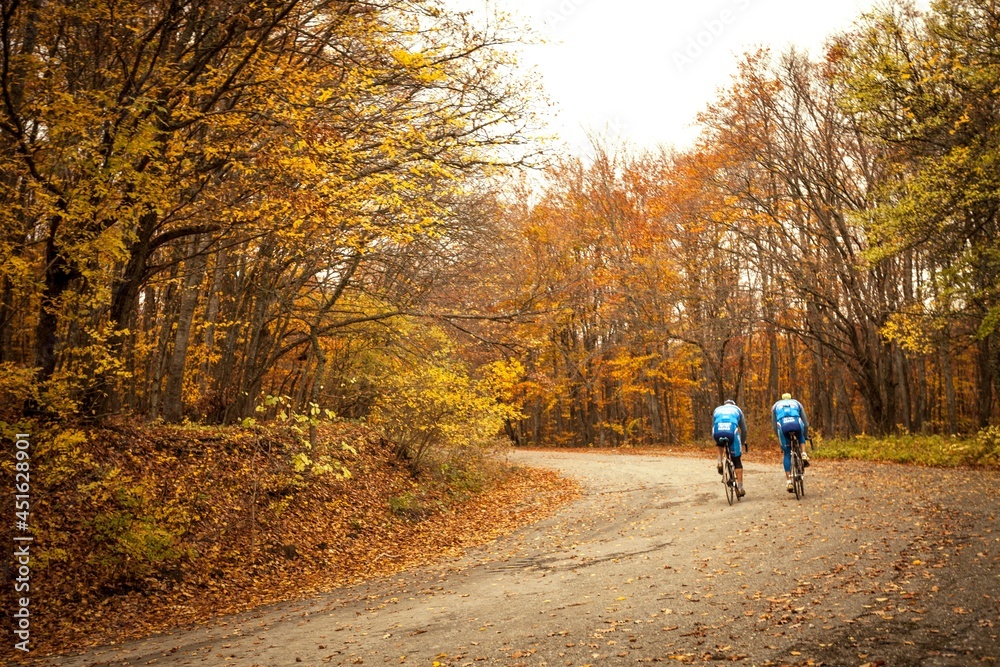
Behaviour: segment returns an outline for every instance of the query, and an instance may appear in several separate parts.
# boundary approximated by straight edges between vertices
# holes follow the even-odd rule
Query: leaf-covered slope
[[[575,487],[551,473],[510,467],[491,457],[457,458],[418,470],[394,458],[392,445],[358,424],[337,423],[324,428],[316,448],[306,451],[302,439],[289,430],[117,426],[108,428],[39,434],[34,460],[36,485],[32,515],[38,566],[33,574],[34,656],[120,640],[270,603],[304,596],[462,552],[549,512],[575,493]],[[350,476],[310,468],[295,470],[305,452],[313,462],[340,460]]]

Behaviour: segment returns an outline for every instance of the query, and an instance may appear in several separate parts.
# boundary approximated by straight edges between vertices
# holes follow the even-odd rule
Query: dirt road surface
[[[571,453],[517,452],[512,456],[517,463],[554,468],[581,481],[585,495],[546,520],[453,561],[334,592],[309,601],[266,608],[216,624],[98,650],[56,663],[70,667],[89,665],[457,665],[564,666],[672,663],[766,665],[993,665],[1000,657],[1000,526],[995,518],[1000,478],[998,471],[941,470],[861,463],[818,462],[807,470],[806,497],[799,501],[785,491],[784,476],[777,464],[748,463],[744,501],[729,507],[712,460],[694,457]]]

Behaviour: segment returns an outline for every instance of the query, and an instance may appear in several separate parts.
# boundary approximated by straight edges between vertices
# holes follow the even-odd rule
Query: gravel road
[[[747,463],[745,499],[729,507],[712,460],[694,457],[551,452],[515,452],[514,462],[555,469],[580,481],[585,495],[547,520],[467,554],[464,558],[338,591],[311,600],[268,607],[212,625],[94,651],[56,663],[70,667],[89,665],[431,665],[590,666],[667,662],[757,665],[990,665],[1000,660],[1000,531],[995,511],[1000,472],[932,469],[862,463],[818,462],[807,470],[806,497],[799,501],[786,492],[779,464]]]

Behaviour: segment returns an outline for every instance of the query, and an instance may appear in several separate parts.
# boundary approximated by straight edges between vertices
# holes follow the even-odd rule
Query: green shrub
[[[82,486],[81,490],[93,501],[106,508],[91,520],[92,538],[96,547],[89,557],[91,562],[104,568],[107,576],[106,581],[114,585],[126,585],[139,579],[178,567],[181,561],[191,554],[180,545],[191,519],[181,506],[161,503],[147,486],[136,483],[117,469],[111,469],[100,481]]]
[[[990,426],[971,438],[961,438],[953,436],[904,434],[879,438],[863,435],[852,438],[824,440],[818,442],[814,454],[820,458],[883,461],[941,467],[952,467],[965,465],[978,466],[991,466],[1000,465],[1000,428]]]

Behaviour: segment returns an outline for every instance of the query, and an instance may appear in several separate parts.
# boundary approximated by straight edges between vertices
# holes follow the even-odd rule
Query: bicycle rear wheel
[[[723,482],[725,486],[726,494],[728,502],[731,506],[736,498],[736,487],[734,466],[731,460],[727,456],[724,461],[723,476]]]
[[[793,439],[792,448],[792,476],[795,495],[797,500],[801,500],[804,495],[804,466],[801,454],[801,444],[795,439]]]

